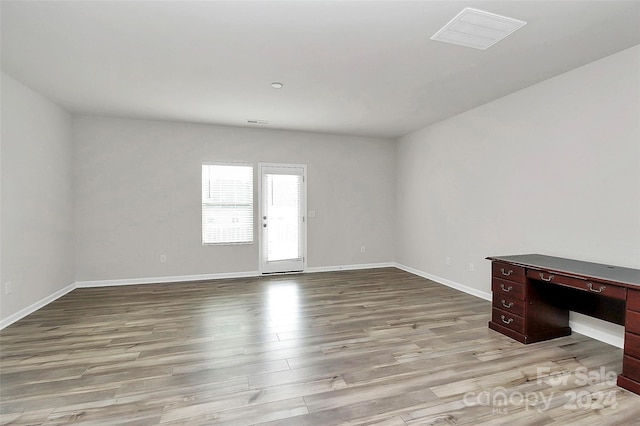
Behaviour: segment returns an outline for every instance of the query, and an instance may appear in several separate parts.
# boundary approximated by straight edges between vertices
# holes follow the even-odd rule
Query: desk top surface
[[[640,287],[640,270],[631,268],[587,262],[537,254],[524,254],[522,255],[491,256],[486,259],[501,261],[520,266],[560,273],[582,278],[590,278],[608,282],[625,284],[629,286],[636,286]]]

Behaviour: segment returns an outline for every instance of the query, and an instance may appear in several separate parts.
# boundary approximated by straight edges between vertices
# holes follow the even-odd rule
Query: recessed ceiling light
[[[485,50],[514,32],[526,24],[526,22],[519,20],[471,8],[466,8],[435,34],[431,38],[432,40],[444,42],[482,50]]]
[[[283,86],[283,84],[279,82],[273,82],[272,84],[271,82],[271,87],[275,89],[281,89]]]

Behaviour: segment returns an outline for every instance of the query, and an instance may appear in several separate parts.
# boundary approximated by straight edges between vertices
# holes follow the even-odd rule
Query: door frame
[[[258,240],[259,262],[259,270],[260,274],[282,274],[287,272],[264,272],[264,249],[263,244],[267,244],[264,240],[262,221],[263,213],[263,200],[262,196],[263,190],[263,168],[273,167],[278,168],[291,168],[302,169],[303,182],[302,183],[301,211],[302,215],[301,239],[302,261],[303,268],[301,272],[305,272],[307,268],[307,164],[267,163],[259,162],[257,175],[258,185]]]

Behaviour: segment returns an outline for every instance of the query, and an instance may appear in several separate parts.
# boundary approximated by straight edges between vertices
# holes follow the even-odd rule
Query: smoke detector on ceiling
[[[527,22],[471,8],[466,8],[430,38],[434,40],[482,50],[485,50],[500,41],[525,25]]]

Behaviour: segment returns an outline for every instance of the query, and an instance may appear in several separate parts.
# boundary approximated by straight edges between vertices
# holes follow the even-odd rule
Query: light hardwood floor
[[[491,303],[393,268],[280,276],[194,283],[77,289],[0,332],[1,424],[162,424],[377,425],[454,424],[458,425],[635,424],[640,423],[640,397],[615,386],[615,375],[621,371],[622,350],[576,334],[568,337],[526,346],[487,329]]]

